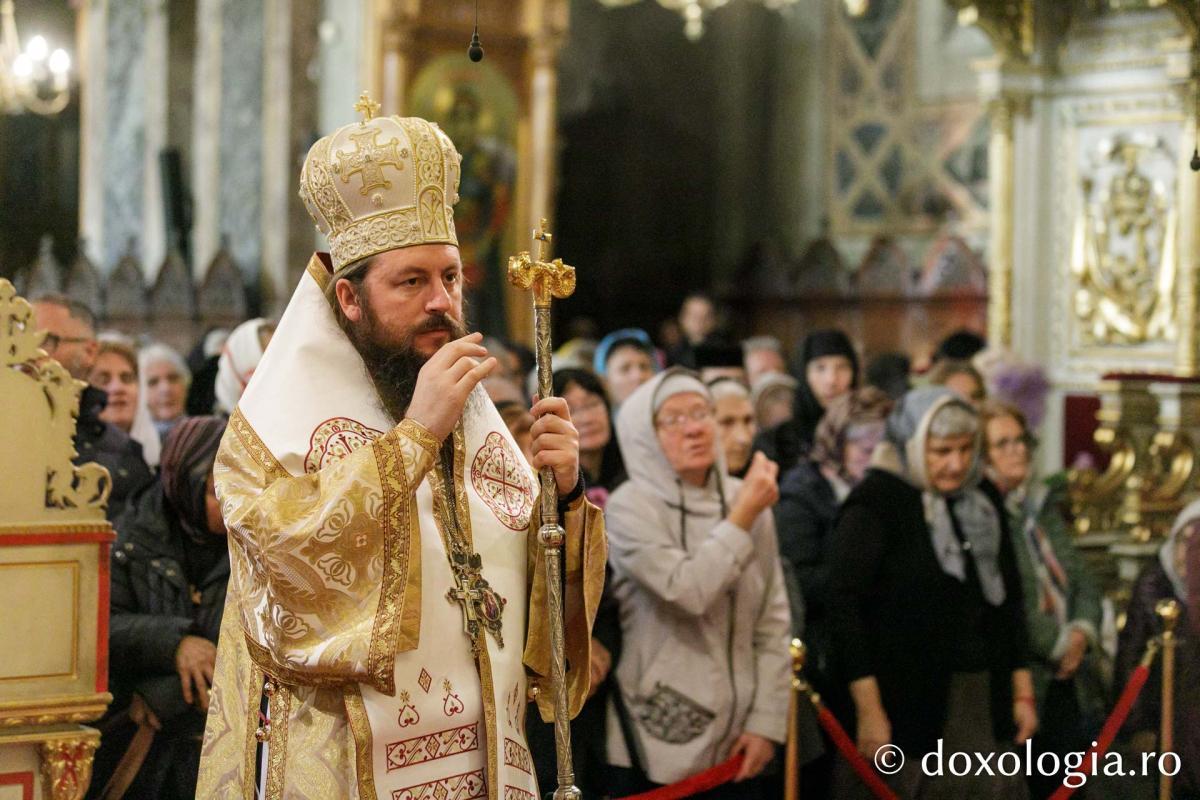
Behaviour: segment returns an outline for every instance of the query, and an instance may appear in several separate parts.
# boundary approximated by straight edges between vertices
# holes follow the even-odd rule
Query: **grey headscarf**
[[[677,367],[658,374],[635,390],[626,400],[616,421],[617,436],[628,478],[646,488],[669,506],[687,514],[708,516],[718,521],[724,517],[725,488],[728,480],[718,439],[714,436],[714,465],[705,486],[697,487],[684,483],[675,472],[662,449],[655,426],[655,414],[665,400],[674,394],[689,393],[699,394],[711,401],[711,393],[693,372]]]
[[[958,406],[974,414],[973,408],[944,386],[916,388],[905,395],[889,417],[884,442],[880,444],[872,458],[872,465],[900,476],[922,492],[925,519],[930,529],[932,544],[943,571],[961,581],[966,579],[966,561],[964,549],[954,531],[949,504],[953,500],[954,514],[974,560],[984,598],[996,607],[1005,601],[1006,593],[999,565],[1001,522],[995,506],[979,487],[981,460],[978,445],[973,466],[962,486],[952,496],[943,495],[931,486],[925,470],[925,449],[934,418],[948,406]]]

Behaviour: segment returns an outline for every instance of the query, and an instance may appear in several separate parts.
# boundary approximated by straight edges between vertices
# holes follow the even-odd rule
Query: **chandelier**
[[[657,0],[658,4],[664,8],[680,13],[684,19],[684,34],[691,41],[697,41],[703,36],[705,21],[710,13],[728,4],[731,0]],[[756,0],[762,5],[771,10],[779,10],[797,4],[801,0]],[[632,5],[640,0],[598,0],[602,5],[612,8]]]
[[[0,0],[0,114],[18,114],[28,111],[47,116],[60,113],[70,100],[69,81],[71,58],[65,50],[58,48],[52,51],[46,39],[40,35],[33,36],[22,51],[16,26],[13,0]]]

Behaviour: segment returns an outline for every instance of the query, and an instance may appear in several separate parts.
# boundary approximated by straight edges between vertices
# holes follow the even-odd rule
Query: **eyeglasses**
[[[51,333],[46,333],[43,339],[41,347],[44,351],[49,352],[55,350],[62,344],[72,344],[85,343],[91,341],[91,337],[73,337],[61,336]]]
[[[672,431],[680,429],[689,422],[706,422],[713,419],[713,412],[711,408],[706,407],[697,407],[686,413],[676,413],[656,420],[656,428]]]

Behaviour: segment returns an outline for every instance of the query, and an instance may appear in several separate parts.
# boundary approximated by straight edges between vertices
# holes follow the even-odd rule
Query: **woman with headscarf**
[[[767,795],[758,778],[785,736],[789,673],[787,651],[790,623],[770,508],[777,498],[774,464],[757,454],[744,482],[728,477],[717,443],[711,395],[693,372],[672,368],[643,385],[626,401],[616,427],[629,478],[611,496],[606,510],[614,594],[620,607],[623,646],[608,729],[608,755],[613,768],[608,788],[615,798],[678,781],[742,753],[744,757],[736,780],[705,796],[713,798],[759,798]]]
[[[811,454],[786,473],[780,482],[780,500],[774,511],[785,577],[789,584],[794,631],[808,645],[807,674],[823,691],[829,683],[822,677],[828,674],[828,635],[825,604],[829,583],[828,545],[839,506],[865,475],[875,448],[882,441],[887,417],[894,403],[875,387],[863,387],[832,401],[817,429]]]
[[[792,376],[780,373],[766,373],[758,378],[751,386],[751,401],[754,408],[758,430],[763,431],[775,427],[791,419],[794,412],[794,397],[799,384]]]
[[[743,383],[732,377],[719,377],[705,382],[713,398],[719,443],[723,452],[727,471],[732,477],[743,478],[749,468],[753,449],[753,441],[758,429],[749,391]]]
[[[1019,572],[999,498],[979,486],[980,424],[973,407],[944,387],[927,387],[909,392],[889,417],[884,440],[876,449],[869,472],[842,504],[830,544],[828,612],[836,668],[848,686],[855,711],[858,748],[869,761],[888,743],[909,756],[904,767],[889,780],[901,798],[1001,798],[1019,800],[1027,796],[1024,775],[924,775],[921,755],[936,751],[999,754],[1028,739],[1037,727],[1035,699],[1027,663],[1027,638]],[[857,779],[846,771],[851,786]]]
[[[146,407],[160,438],[165,438],[173,426],[184,417],[186,401],[191,379],[191,374],[179,353],[165,343],[155,342],[142,348],[138,353],[140,388],[140,403]]]
[[[232,413],[262,357],[274,331],[274,325],[261,317],[240,324],[230,333],[223,346],[219,360],[215,386],[216,412],[228,416]]]
[[[216,417],[191,417],[180,422],[167,437],[160,464],[160,478],[133,499],[125,515],[114,524],[120,535],[112,556],[110,637],[111,689],[115,698],[103,727],[103,746],[97,755],[92,796],[169,799],[194,797],[202,736],[229,573],[226,532],[213,487],[212,468],[226,421]]]
[[[1200,796],[1200,609],[1196,606],[1200,601],[1200,500],[1183,508],[1154,560],[1144,568],[1133,588],[1124,626],[1120,634],[1114,679],[1117,687],[1124,686],[1144,655],[1147,644],[1162,631],[1162,623],[1155,610],[1161,600],[1176,600],[1182,610],[1176,625],[1177,647],[1175,660],[1173,748],[1180,771],[1174,778],[1172,797],[1178,800],[1197,800]],[[1124,728],[1133,733],[1134,748],[1143,752],[1163,750],[1156,739],[1161,725],[1162,655],[1153,664],[1151,676],[1134,706]]]
[[[593,364],[594,370],[607,384],[614,408],[619,407],[629,395],[658,371],[658,364],[654,345],[649,335],[643,330],[635,328],[625,328],[610,333],[601,339],[596,349]]]
[[[1067,486],[1062,474],[1041,482],[1035,478],[1033,468],[1033,439],[1021,410],[989,400],[980,410],[984,431],[987,479],[1004,498],[1022,583],[1030,647],[1030,663],[1041,726],[1033,741],[1033,753],[1051,752],[1060,756],[1087,749],[1104,718],[1107,692],[1102,677],[1100,634],[1103,614],[1100,589],[1071,541],[1068,523],[1063,514]],[[1061,782],[1059,776],[1040,776],[1034,771],[1029,780],[1032,798],[1039,800],[1052,794]]]
[[[779,465],[781,472],[790,469],[811,446],[814,432],[828,404],[858,386],[859,364],[857,354],[850,340],[841,330],[819,330],[808,335],[802,345],[796,378],[799,384],[794,397],[793,417],[773,428],[762,431],[755,440],[755,448]]]

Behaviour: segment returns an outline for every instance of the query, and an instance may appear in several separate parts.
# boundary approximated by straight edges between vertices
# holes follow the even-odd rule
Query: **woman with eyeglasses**
[[[760,776],[785,737],[789,678],[787,647],[791,624],[770,509],[778,497],[776,465],[757,453],[743,482],[728,476],[718,443],[713,401],[707,387],[690,371],[672,368],[642,385],[627,399],[617,420],[618,438],[629,478],[610,496],[606,511],[614,594],[619,603],[623,645],[608,727],[608,755],[613,768],[607,787],[614,798],[676,782],[740,754],[743,758],[735,781],[702,796],[709,798],[758,798],[768,796]]]
[[[1041,482],[1035,478],[1032,465],[1034,443],[1023,413],[1015,407],[990,400],[980,408],[986,443],[986,475],[1004,498],[1022,584],[1029,639],[1030,666],[1041,728],[1032,741],[1035,753],[1052,752],[1061,757],[1066,753],[1087,750],[1103,719],[1106,694],[1099,637],[1102,620],[1101,592],[1071,541],[1068,522],[1062,513],[1066,500],[1066,482],[1062,475]],[[1058,787],[1061,778],[1033,775],[1029,780],[1032,800],[1049,796]]]

